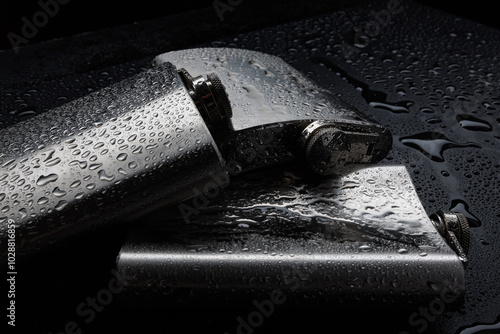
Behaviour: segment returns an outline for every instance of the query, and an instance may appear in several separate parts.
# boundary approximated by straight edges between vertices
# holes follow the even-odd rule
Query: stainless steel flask
[[[174,204],[229,183],[229,175],[294,161],[320,175],[339,173],[345,168],[360,163],[374,163],[382,159],[391,148],[391,134],[387,129],[369,120],[357,110],[340,102],[332,93],[317,86],[295,69],[276,57],[244,50],[219,49],[219,60],[226,63],[225,72],[198,73],[197,66],[204,63],[204,55],[198,54],[188,62],[173,65],[176,60],[161,62],[161,57],[145,72],[0,131],[0,238],[4,255],[9,226],[15,226],[17,256],[34,252],[71,235],[113,223],[125,223],[162,206]],[[271,66],[262,64],[272,59]],[[214,52],[212,48],[202,52]]]

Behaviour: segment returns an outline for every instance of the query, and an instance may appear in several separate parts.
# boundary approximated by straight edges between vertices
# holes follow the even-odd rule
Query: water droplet
[[[458,199],[454,199],[456,200],[452,200],[449,211],[452,212],[457,212],[462,214],[467,218],[470,227],[477,227],[481,226],[481,222],[475,215],[470,212],[469,206],[465,201]]]
[[[460,114],[462,115],[457,115],[456,119],[459,123],[461,127],[468,130],[475,131],[481,131],[488,132],[492,130],[492,126],[487,122],[470,115],[464,114]]]
[[[426,123],[431,124],[437,124],[442,122],[443,121],[439,118],[437,117],[433,117],[428,119],[427,118]]]
[[[79,180],[74,181],[72,184],[71,182],[70,188],[74,188],[78,187],[81,183],[81,181]]]
[[[66,207],[68,203],[67,201],[63,200],[62,200],[58,202],[54,208],[56,211],[60,211],[64,209],[64,207]]]
[[[7,167],[15,162],[15,159],[11,159],[7,161],[2,164],[2,167],[5,167],[3,168]]]
[[[444,151],[451,148],[461,148],[470,147],[481,148],[478,144],[470,142],[466,143],[460,143],[454,142],[449,139],[441,133],[433,132],[425,132],[414,135],[400,138],[401,143],[405,145],[416,149],[421,152],[432,160],[438,162],[444,162],[443,153]]]
[[[62,190],[58,187],[56,187],[53,191],[54,196],[59,197],[65,196],[66,194],[66,192]]]
[[[431,108],[427,107],[424,107],[420,108],[420,111],[424,113],[434,113],[434,110]]]
[[[122,153],[117,156],[117,160],[122,161],[126,160],[128,155],[126,153]]]
[[[439,282],[428,281],[427,284],[432,290],[436,291],[440,291],[442,287],[441,288],[441,283]]]
[[[87,166],[87,161],[82,161],[74,160],[69,163],[70,166],[78,165],[81,169],[85,169]]]
[[[57,158],[54,158],[46,162],[46,166],[53,166],[58,164],[61,160],[59,157],[55,157]]]
[[[104,170],[100,170],[98,173],[99,177],[100,180],[107,181],[109,182],[115,179],[115,176],[113,175],[107,175]]]
[[[397,288],[401,286],[401,281],[400,281],[396,279],[394,279],[391,283],[391,285],[395,288]]]
[[[37,203],[38,205],[42,205],[48,203],[49,199],[45,197],[42,197],[38,199]]]
[[[90,170],[94,170],[99,168],[104,164],[100,163],[93,163],[95,164],[91,164],[89,167]]]
[[[408,108],[405,104],[401,105],[399,104],[401,103],[394,103],[392,104],[384,102],[369,102],[369,105],[374,108],[387,110],[393,113],[399,114],[400,113],[409,113],[409,109]]]
[[[42,176],[37,180],[36,184],[39,186],[44,186],[48,184],[57,180],[58,179],[58,175],[56,174],[50,174],[46,176]]]
[[[358,248],[363,252],[369,252],[373,249],[368,245],[363,245]]]
[[[21,214],[21,219],[22,219],[26,218],[28,214],[26,209],[24,208],[23,208],[19,210],[20,216]]]
[[[55,154],[55,150],[53,149],[48,149],[48,150],[42,153],[43,159],[44,162],[48,162],[47,161],[52,159],[53,157],[54,152]]]

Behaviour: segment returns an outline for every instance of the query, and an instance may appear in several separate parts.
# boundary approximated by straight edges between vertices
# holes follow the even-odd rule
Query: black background
[[[155,18],[160,18],[174,14],[213,6],[213,0],[193,1],[155,1],[151,0],[131,1],[123,1],[71,0],[66,4],[60,6],[58,14],[49,20],[46,26],[42,27],[34,38],[30,39],[30,43],[50,40],[56,38],[60,38]],[[272,16],[268,23],[276,24],[301,17],[316,13],[324,7],[331,9],[348,7],[356,4],[361,1],[295,1],[275,0],[271,1],[255,0],[243,0],[239,6],[242,11],[247,7],[260,7],[262,16]],[[0,49],[11,49],[11,44],[6,36],[10,31],[19,34],[23,25],[21,18],[26,17],[31,21],[32,15],[41,9],[37,0],[2,0],[0,4]],[[500,26],[494,3],[483,0],[477,1],[437,2],[438,1],[421,0],[416,2],[491,26],[496,27]],[[250,25],[257,28],[263,24],[260,17],[252,16],[239,21],[239,25]],[[302,8],[298,11],[274,12],[276,8],[289,8],[294,6]],[[213,15],[214,20],[218,19],[214,10]]]
[[[258,29],[356,5],[362,1],[322,1],[318,0],[302,1],[256,1],[244,0],[237,8],[237,15],[228,15],[222,25],[212,6],[212,1],[190,1],[160,2],[149,0],[134,2],[106,2],[73,0],[59,7],[59,13],[40,29],[35,38],[30,39],[29,45],[36,47],[36,43],[114,27],[168,16],[187,11],[204,11],[220,30],[214,31],[199,30],[195,35],[192,30],[197,28],[192,21],[189,26],[178,26],[189,31],[184,40],[173,43],[178,48]],[[19,311],[19,321],[29,325],[30,318],[44,329],[61,330],[66,321],[74,317],[75,307],[84,297],[93,295],[109,282],[110,278],[102,273],[108,274],[123,239],[125,231],[94,236],[88,240],[68,246],[64,253],[53,253],[50,258],[27,265],[24,272],[31,273],[35,277],[20,277],[23,292],[46,298],[27,308],[30,312]],[[181,326],[162,321],[167,318],[182,321],[199,321],[198,326],[192,325],[186,327],[196,327],[200,332],[217,322],[212,313],[207,313],[203,310],[169,310],[169,315],[140,306],[122,309],[118,303],[113,303],[102,316],[97,317],[86,332],[114,332],[118,329],[124,332],[143,332],[143,327],[154,333],[168,333],[172,327],[178,330]],[[331,328],[324,328],[324,333],[352,332],[357,329],[388,328],[387,332],[395,332],[408,327],[407,314],[385,314],[381,312],[358,311],[352,314],[352,328],[346,330],[337,326],[335,313],[309,311],[306,315],[312,329],[319,333],[317,323],[325,323],[324,316],[332,316]],[[10,49],[11,45],[6,37],[9,32],[20,34],[22,27],[21,17],[30,19],[40,8],[36,0],[26,1],[7,0],[0,3],[0,49]],[[414,1],[497,28],[500,24],[493,14],[497,10],[492,4],[485,1],[465,2],[447,4],[428,1]],[[287,317],[297,318],[302,315],[302,309],[288,314],[277,314],[269,325],[258,332],[292,332],[293,325],[287,325]],[[57,295],[59,282],[82,292],[77,294]],[[102,253],[91,245],[86,245],[86,241],[90,241],[95,245],[107,245],[107,251]],[[147,54],[123,55],[124,60],[140,59]],[[245,314],[238,310],[221,310],[222,312]],[[127,328],[120,323],[127,323],[126,317],[134,328]],[[163,50],[153,48],[147,51],[158,53]],[[28,265],[35,265],[36,269],[28,272]],[[308,325],[304,323],[300,330],[307,331]],[[119,64],[121,59],[114,59],[112,65]],[[47,107],[54,107],[46,97]],[[0,73],[0,80],[5,80],[4,73]],[[341,323],[345,324],[351,321],[344,318]],[[106,36],[101,34],[99,38],[105,40]],[[106,67],[105,58],[101,65]],[[229,315],[225,318],[235,319]],[[340,316],[345,317],[346,311]]]

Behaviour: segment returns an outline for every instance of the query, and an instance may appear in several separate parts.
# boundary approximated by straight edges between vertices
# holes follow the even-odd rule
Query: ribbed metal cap
[[[209,83],[209,87],[211,90],[216,100],[219,112],[222,119],[229,119],[233,116],[231,106],[226,90],[219,77],[214,73],[209,73],[207,76],[207,83]]]
[[[202,76],[192,77],[186,70],[182,68],[178,72],[182,80],[189,92],[195,104],[211,133],[215,137],[222,135],[232,128],[231,124],[232,110],[230,102],[224,86],[218,76],[214,73],[207,74],[207,80]]]
[[[429,217],[440,234],[456,252],[463,251],[467,256],[470,246],[470,227],[467,218],[463,214],[456,212],[449,212],[439,211]],[[458,242],[461,249],[455,249],[457,245],[454,245],[454,241],[455,237]]]

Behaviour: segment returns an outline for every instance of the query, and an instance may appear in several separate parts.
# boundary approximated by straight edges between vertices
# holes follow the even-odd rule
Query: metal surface
[[[356,109],[343,103],[331,92],[320,87],[297,70],[278,57],[255,51],[240,49],[218,48],[200,48],[165,53],[156,57],[154,63],[159,64],[170,62],[194,75],[200,75],[215,72],[224,83],[233,111],[232,124],[235,131],[220,145],[224,156],[233,164],[229,167],[241,172],[292,161],[300,162],[318,174],[329,175],[342,172],[346,165],[362,163],[376,163],[385,157],[391,148],[392,140],[389,130],[370,120]],[[322,124],[321,134],[310,129]],[[331,133],[335,129],[336,134]]]
[[[233,114],[232,123],[236,131],[272,123],[301,120],[308,121],[315,119],[335,119],[339,121],[367,121],[366,117],[355,109],[344,104],[329,91],[317,85],[303,74],[280,58],[272,55],[252,50],[225,48],[197,48],[168,52],[157,56],[153,64],[161,64],[167,62],[174,64],[178,68],[184,68],[193,76],[205,75],[211,72],[216,73],[224,84],[230,101],[232,105]]]
[[[227,176],[220,153],[204,121],[174,68],[169,64],[164,64],[43,114],[0,131],[0,176],[1,188],[0,239],[6,241],[8,222],[14,222],[17,234],[17,254],[20,259],[26,253],[32,253],[76,233],[99,227],[105,222],[123,223],[160,206],[179,202],[193,196],[193,189],[202,189],[215,180],[226,180]],[[193,161],[203,161],[202,165]]]
[[[391,145],[390,132],[370,121],[355,109],[346,107],[328,91],[323,90],[279,58],[252,51],[211,48],[177,51],[157,56],[156,63],[170,62],[199,75],[213,70],[223,79],[232,105],[234,131],[221,145],[221,150],[228,163],[230,174],[253,180],[249,183],[236,178],[220,197],[184,203],[181,212],[183,217],[176,220],[169,214],[162,215],[160,226],[132,232],[131,239],[122,248],[116,264],[123,283],[134,294],[141,292],[147,295],[178,289],[188,289],[195,294],[223,298],[269,292],[278,289],[292,289],[286,280],[305,274],[304,282],[287,292],[313,299],[383,300],[394,304],[436,297],[445,289],[462,296],[464,289],[464,271],[461,257],[447,244],[423,209],[405,167],[389,166],[362,168],[362,164],[377,162],[386,155]],[[292,170],[290,165],[300,160],[311,169]],[[281,164],[282,171],[261,168]],[[310,170],[318,174],[331,177],[315,179]],[[289,173],[287,181],[282,185],[284,173]],[[276,190],[273,184],[281,184]]]
[[[298,160],[305,154],[306,164],[319,174],[337,174],[345,164],[377,162],[385,156],[391,147],[391,136],[388,130],[364,118],[358,111],[343,106],[334,96],[318,87],[280,59],[259,53],[242,50],[229,54],[228,49],[197,49],[162,55],[153,69],[31,119],[0,131],[0,141],[2,186],[8,189],[3,193],[0,237],[6,240],[8,222],[15,222],[22,241],[18,247],[21,252],[41,248],[66,236],[106,222],[128,221],[158,207],[179,202],[209,190],[215,178],[217,188],[228,183],[228,172],[245,171]],[[249,64],[238,68],[222,65],[227,91],[216,73],[206,73],[207,79],[200,75],[192,76],[181,62],[174,67],[164,58],[181,54],[205,58],[205,52],[220,60],[219,55],[232,56],[230,64]],[[255,100],[271,113],[266,117],[256,107],[238,116],[235,129],[231,124],[232,108],[228,96],[233,102],[235,110],[245,109]],[[341,137],[335,138],[323,130],[319,137],[315,131],[309,131],[311,124],[327,117],[331,129],[335,128]],[[287,93],[286,106],[280,111],[274,109],[272,101],[284,98]],[[321,106],[330,110],[317,114],[313,111]],[[191,67],[201,63],[191,59]],[[242,87],[252,93],[242,94]]]
[[[442,238],[423,209],[405,167],[395,166],[366,167],[338,178],[324,180],[318,184],[313,184],[302,174],[275,171],[271,176],[262,172],[251,175],[252,181],[239,180],[225,189],[224,197],[206,208],[207,213],[192,218],[188,226],[182,220],[163,222],[144,228],[132,231],[130,238],[123,246],[117,260],[117,270],[124,286],[134,295],[161,296],[174,294],[178,290],[189,290],[188,295],[225,299],[264,296],[277,289],[282,290],[289,299],[301,302],[305,300],[330,301],[344,305],[378,302],[399,307],[427,299],[439,297],[444,291],[453,292],[458,301],[465,291],[464,270],[461,260]],[[254,198],[250,203],[243,198]],[[286,189],[282,184],[286,180]]]

